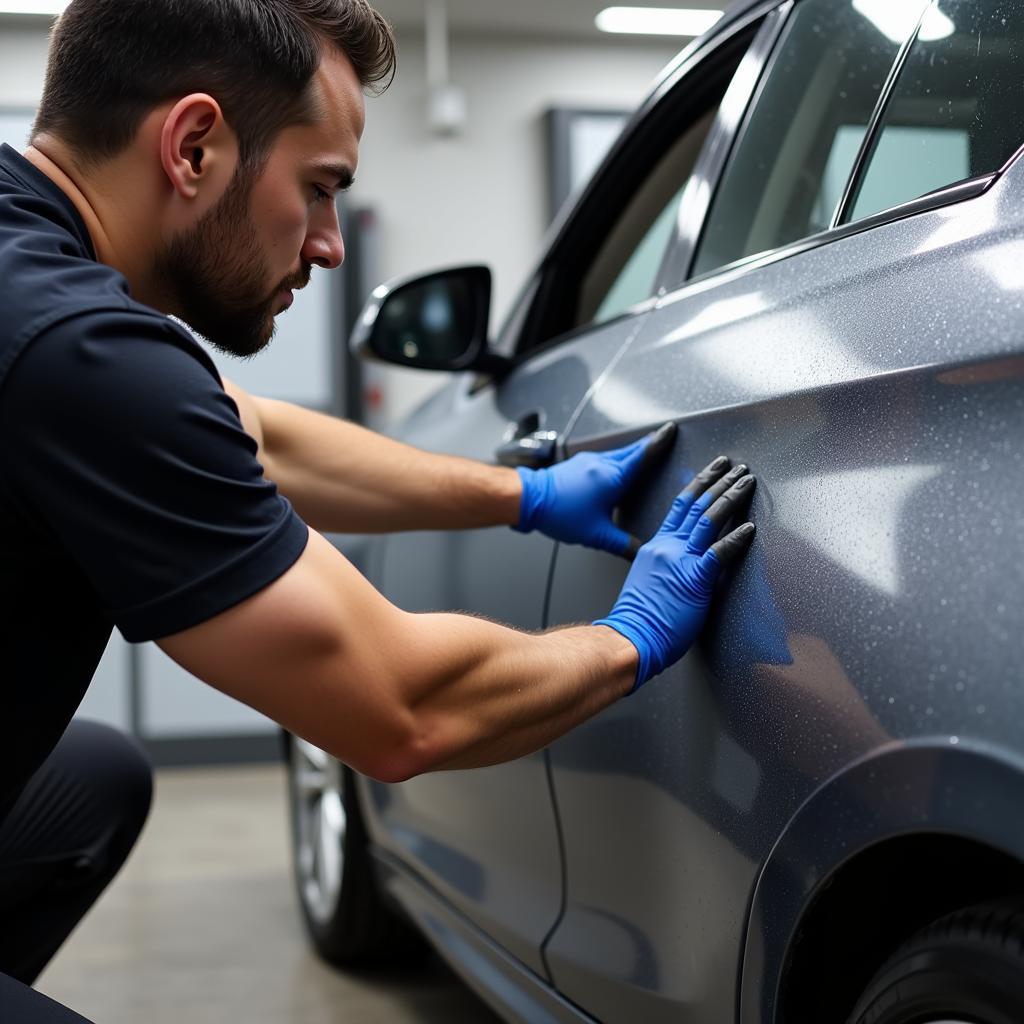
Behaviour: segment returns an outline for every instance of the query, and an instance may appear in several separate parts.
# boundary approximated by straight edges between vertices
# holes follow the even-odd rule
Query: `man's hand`
[[[521,467],[517,469],[523,484],[519,522],[514,528],[522,533],[536,529],[558,541],[579,544],[629,557],[639,549],[639,542],[612,522],[612,514],[631,487],[650,465],[664,456],[674,440],[676,428],[674,423],[668,423],[655,432],[628,446],[608,452],[584,452],[552,467],[534,470]],[[726,459],[722,464],[723,469],[729,465]]]
[[[640,549],[611,614],[593,624],[609,626],[630,640],[640,655],[634,691],[683,656],[695,640],[705,620],[715,583],[722,569],[736,560],[747,548],[756,530],[752,523],[745,523],[717,541],[721,529],[751,497],[756,481],[743,464],[726,473],[729,460],[720,458],[703,470],[676,499],[657,534]]]

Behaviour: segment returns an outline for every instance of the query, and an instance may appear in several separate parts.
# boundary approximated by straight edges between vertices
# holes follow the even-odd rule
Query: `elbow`
[[[376,781],[392,784],[406,782],[418,776],[434,770],[443,761],[434,755],[419,742],[413,741],[408,743],[400,744],[375,759],[370,774]]]
[[[390,748],[375,759],[373,777],[379,781],[391,783],[405,782],[424,774],[439,770],[449,765],[458,753],[453,743],[445,740],[445,732],[436,721],[431,723],[415,719]]]
[[[411,722],[406,729],[396,730],[395,735],[378,743],[352,766],[361,774],[381,783],[394,784],[408,781],[418,776],[437,769],[449,758],[431,732]]]

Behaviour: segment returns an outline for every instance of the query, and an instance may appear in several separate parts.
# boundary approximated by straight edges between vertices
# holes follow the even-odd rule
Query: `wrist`
[[[549,482],[547,473],[544,469],[536,470],[525,467],[516,467],[515,475],[519,485],[519,501],[516,519],[512,522],[513,529],[519,532],[527,533],[537,528],[545,504]]]
[[[641,684],[642,657],[638,645],[624,632],[620,631],[618,627],[600,619],[591,626],[600,637],[607,647],[607,658],[613,675],[622,681],[621,697],[633,693]]]
[[[499,508],[499,522],[516,528],[521,520],[524,489],[524,485],[518,472],[512,469],[501,467],[497,469],[498,475],[497,481]]]

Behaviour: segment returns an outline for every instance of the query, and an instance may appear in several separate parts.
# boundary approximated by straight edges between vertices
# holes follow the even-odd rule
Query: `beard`
[[[273,306],[280,292],[304,287],[309,281],[312,266],[304,265],[301,271],[282,280],[267,294],[263,288],[269,272],[251,217],[250,205],[253,177],[239,170],[218,202],[194,226],[171,240],[155,262],[154,277],[169,289],[179,317],[217,349],[229,355],[248,358],[265,348],[272,339],[275,329]]]

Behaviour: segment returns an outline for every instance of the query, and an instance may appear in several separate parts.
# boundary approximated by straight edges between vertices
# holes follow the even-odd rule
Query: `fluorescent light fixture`
[[[879,31],[894,43],[903,44],[915,28],[921,12],[921,3],[895,3],[891,0],[853,0],[853,8],[874,24]],[[922,41],[933,41],[951,36],[955,30],[953,22],[936,7],[932,6],[924,20],[918,38]]]
[[[0,15],[7,14],[43,15],[52,17],[62,14],[71,0],[0,0]]]
[[[713,26],[723,15],[722,10],[699,9],[635,7],[609,7],[598,14],[595,20],[598,29],[612,33],[683,36],[699,36]]]

